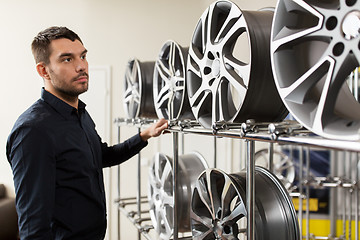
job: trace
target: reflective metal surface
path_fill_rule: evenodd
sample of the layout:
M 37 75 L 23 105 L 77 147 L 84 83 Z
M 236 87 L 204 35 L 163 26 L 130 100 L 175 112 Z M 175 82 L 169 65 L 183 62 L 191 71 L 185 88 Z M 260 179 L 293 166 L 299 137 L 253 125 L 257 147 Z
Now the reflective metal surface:
M 295 179 L 295 168 L 294 163 L 290 157 L 284 153 L 276 150 L 273 153 L 273 172 L 276 176 L 282 183 L 287 190 L 289 190 L 293 184 Z M 255 164 L 258 166 L 265 167 L 263 168 L 269 169 L 269 150 L 267 149 L 261 149 L 255 153 Z
M 193 239 L 245 239 L 247 210 L 244 202 L 246 198 L 245 194 L 246 178 L 246 172 L 228 175 L 220 170 L 214 169 L 206 169 L 199 177 L 194 188 L 191 207 L 191 222 Z M 255 170 L 255 239 L 260 240 L 296 240 L 300 239 L 298 223 L 294 207 L 286 190 L 277 178 L 267 170 L 261 167 L 256 167 Z
M 201 17 L 194 31 L 189 50 L 187 65 L 187 76 L 186 80 L 190 104 L 195 117 L 204 127 L 210 128 L 214 122 L 224 121 L 229 122 L 237 121 L 242 122 L 248 119 L 254 119 L 258 121 L 269 122 L 281 120 L 286 116 L 287 112 L 277 92 L 272 76 L 269 51 L 270 45 L 270 35 L 273 11 L 241 11 L 234 3 L 225 0 L 212 3 Z
M 173 187 L 173 160 L 169 157 L 161 153 L 156 153 L 149 171 L 149 191 L 148 198 L 150 206 L 150 216 L 154 227 L 159 236 L 160 239 L 170 239 L 173 233 L 173 210 L 174 206 Z M 177 193 L 178 198 L 177 202 L 178 214 L 178 232 L 188 232 L 191 230 L 190 225 L 190 205 L 193 186 L 199 174 L 207 168 L 207 164 L 203 157 L 198 153 L 189 153 L 191 154 L 180 155 L 179 158 L 178 186 Z
M 162 47 L 157 60 L 155 64 L 153 82 L 154 105 L 158 117 L 168 119 L 194 119 L 189 103 L 187 94 L 185 77 L 186 73 L 186 64 L 188 52 L 188 48 L 182 48 L 180 45 L 173 41 L 169 40 Z
M 276 85 L 280 95 L 288 109 L 296 119 L 308 129 L 321 136 L 329 138 L 348 140 L 359 140 L 360 116 L 360 105 L 350 91 L 348 86 L 345 82 L 350 74 L 359 66 L 360 56 L 359 32 L 360 26 L 360 1 L 341 1 L 337 0 L 323 1 L 281 0 L 277 4 L 272 28 L 271 45 L 271 59 Z
M 128 118 L 157 118 L 153 102 L 153 93 L 152 88 L 153 80 L 154 62 L 141 62 L 137 59 L 133 59 L 128 62 L 125 73 L 124 90 L 124 104 L 125 112 Z

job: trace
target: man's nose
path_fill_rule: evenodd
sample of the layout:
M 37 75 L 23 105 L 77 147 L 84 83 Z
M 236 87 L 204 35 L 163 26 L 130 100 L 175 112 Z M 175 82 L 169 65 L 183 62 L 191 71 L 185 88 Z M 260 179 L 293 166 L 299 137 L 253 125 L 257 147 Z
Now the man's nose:
M 81 72 L 85 71 L 87 67 L 87 63 L 86 60 L 80 59 L 76 62 L 76 70 L 77 72 Z

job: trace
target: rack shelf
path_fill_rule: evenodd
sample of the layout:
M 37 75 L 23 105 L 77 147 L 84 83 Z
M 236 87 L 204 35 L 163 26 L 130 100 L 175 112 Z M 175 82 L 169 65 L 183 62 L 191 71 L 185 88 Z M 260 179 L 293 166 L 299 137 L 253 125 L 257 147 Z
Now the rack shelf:
M 212 129 L 206 129 L 200 126 L 197 122 L 191 121 L 169 121 L 169 128 L 166 130 L 173 134 L 173 152 L 174 156 L 173 161 L 174 176 L 173 180 L 174 190 L 177 186 L 178 142 L 178 134 L 193 134 L 223 138 L 231 138 L 245 140 L 247 145 L 246 166 L 247 173 L 246 194 L 247 195 L 246 204 L 248 210 L 247 223 L 247 240 L 255 240 L 255 211 L 255 194 L 254 171 L 255 167 L 254 154 L 254 142 L 262 142 L 275 143 L 281 145 L 294 145 L 309 148 L 315 148 L 344 151 L 356 153 L 360 153 L 360 141 L 349 141 L 333 139 L 328 139 L 317 136 L 305 129 L 295 121 L 285 121 L 278 123 L 257 123 L 250 120 L 244 123 L 240 124 L 217 123 L 212 126 Z M 155 122 L 155 119 L 134 119 L 118 118 L 114 121 L 118 128 L 122 126 L 131 126 L 139 129 Z M 305 199 L 308 205 L 308 198 L 306 198 L 310 186 L 319 183 L 326 187 L 328 183 L 327 179 L 316 179 L 318 182 L 309 182 L 301 187 L 299 195 L 300 204 L 299 215 L 300 223 L 303 218 L 302 200 Z M 145 227 L 138 224 L 138 220 L 128 217 L 132 223 L 138 228 L 140 233 L 146 238 L 150 240 L 148 233 L 150 228 L 146 225 Z M 176 226 L 177 221 L 176 216 L 177 202 L 176 191 L 174 191 L 174 240 L 178 240 L 178 232 Z M 350 182 L 347 188 L 351 188 L 359 196 L 359 178 L 354 182 Z M 125 215 L 129 215 L 121 205 L 119 200 L 119 208 Z M 357 225 L 355 231 L 355 236 L 359 237 L 359 230 Z M 316 239 L 334 239 L 327 237 L 316 237 Z M 359 222 L 359 217 L 357 213 L 355 217 L 355 222 Z M 137 204 L 141 204 L 141 199 L 137 198 Z M 309 219 L 309 214 L 306 210 L 306 219 Z M 309 232 L 305 238 L 309 240 Z M 140 174 L 138 173 L 138 181 L 140 181 Z M 333 183 L 330 188 L 336 188 Z M 306 230 L 307 232 L 309 227 L 307 224 Z M 300 232 L 302 232 L 302 226 L 300 226 Z M 304 195 L 304 189 L 307 193 Z M 140 219 L 141 212 L 138 217 Z

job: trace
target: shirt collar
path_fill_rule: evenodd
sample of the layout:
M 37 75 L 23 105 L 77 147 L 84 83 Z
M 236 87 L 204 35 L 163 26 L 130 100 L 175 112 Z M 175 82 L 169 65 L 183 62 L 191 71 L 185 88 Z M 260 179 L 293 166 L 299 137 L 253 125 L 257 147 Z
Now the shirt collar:
M 41 93 L 41 99 L 52 107 L 59 113 L 64 117 L 68 119 L 74 113 L 76 114 L 78 111 L 77 109 L 71 106 L 54 95 L 42 88 Z M 86 112 L 85 111 L 86 104 L 80 100 L 79 101 L 78 106 L 79 112 L 80 113 Z

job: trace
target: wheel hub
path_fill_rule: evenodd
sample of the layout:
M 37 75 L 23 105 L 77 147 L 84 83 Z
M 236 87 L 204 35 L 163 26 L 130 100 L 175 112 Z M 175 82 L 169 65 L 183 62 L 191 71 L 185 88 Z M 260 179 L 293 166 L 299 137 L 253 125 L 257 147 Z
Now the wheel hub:
M 360 32 L 360 11 L 353 11 L 346 14 L 346 15 L 343 20 L 342 25 L 342 30 L 344 35 L 347 40 L 350 40 L 359 36 Z
M 218 219 L 215 219 L 213 225 L 213 231 L 215 234 L 216 239 L 221 239 L 222 234 L 223 230 L 220 222 Z
M 176 91 L 176 81 L 177 83 L 176 78 L 176 76 L 171 76 L 170 80 L 168 82 L 168 86 L 171 92 L 175 93 Z
M 220 74 L 220 61 L 219 59 L 215 59 L 212 64 L 212 68 L 211 66 L 212 72 L 214 77 L 218 77 Z

